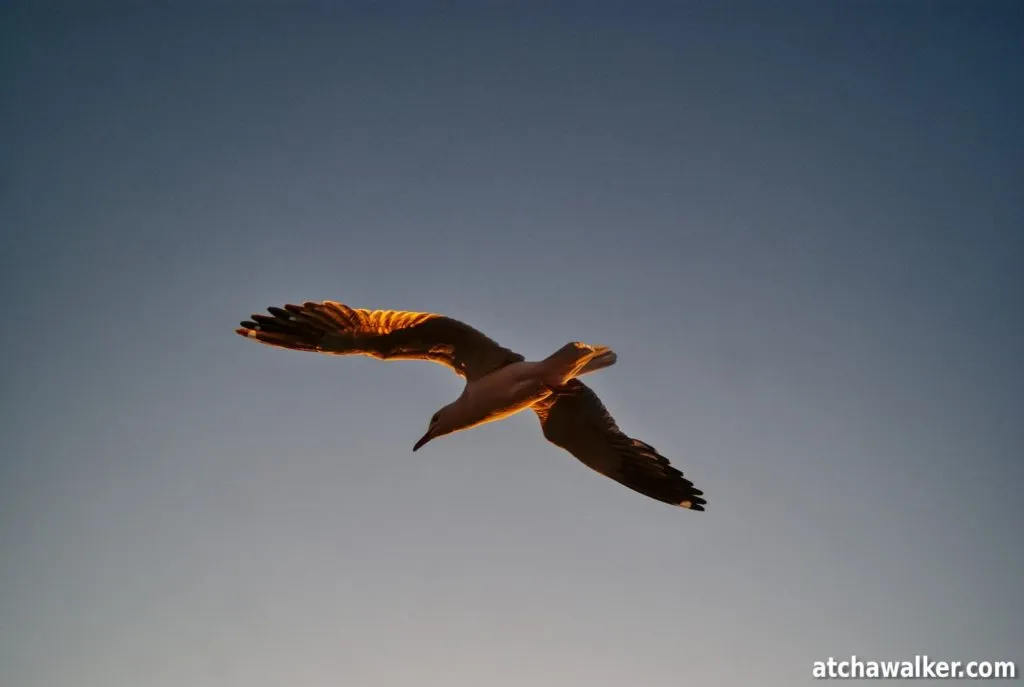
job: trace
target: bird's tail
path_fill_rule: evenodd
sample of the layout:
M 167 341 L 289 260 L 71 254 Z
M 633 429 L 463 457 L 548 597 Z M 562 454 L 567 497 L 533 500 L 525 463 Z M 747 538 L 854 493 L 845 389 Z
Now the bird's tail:
M 585 344 L 581 342 L 569 342 L 542 362 L 549 368 L 549 385 L 554 386 L 562 386 L 573 378 L 594 372 L 612 365 L 617 361 L 617 354 L 606 346 Z

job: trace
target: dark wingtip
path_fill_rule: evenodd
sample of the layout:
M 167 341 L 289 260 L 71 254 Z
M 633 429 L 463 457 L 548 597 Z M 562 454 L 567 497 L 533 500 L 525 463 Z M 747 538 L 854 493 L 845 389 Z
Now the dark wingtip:
M 701 497 L 702 492 L 695 489 L 677 504 L 678 506 L 689 510 L 698 511 L 704 511 L 707 500 Z
M 290 313 L 286 310 L 275 306 L 271 306 L 266 309 L 274 316 L 285 319 L 287 320 L 290 316 Z

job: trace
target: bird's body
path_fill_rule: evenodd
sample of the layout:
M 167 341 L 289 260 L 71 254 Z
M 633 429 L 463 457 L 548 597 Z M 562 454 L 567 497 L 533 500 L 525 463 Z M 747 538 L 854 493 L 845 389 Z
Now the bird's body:
M 543 367 L 541 363 L 524 361 L 510 364 L 474 381 L 467 381 L 463 391 L 454 403 L 460 426 L 454 431 L 461 431 L 506 418 L 531 407 L 537 402 L 549 397 L 553 391 L 543 383 Z
M 544 436 L 592 468 L 641 493 L 664 502 L 696 510 L 704 510 L 703 494 L 654 448 L 622 433 L 592 390 L 577 378 L 615 364 L 617 355 L 607 347 L 570 342 L 543 360 L 528 361 L 467 325 L 444 316 L 427 313 L 355 309 L 330 301 L 268 308 L 271 315 L 253 315 L 253 320 L 243 322 L 238 334 L 277 347 L 341 355 L 364 355 L 386 360 L 426 360 L 446 365 L 467 380 L 461 395 L 435 413 L 426 432 L 413 448 L 414 452 L 433 439 L 508 417 L 531 408 L 540 419 Z
M 591 372 L 615 363 L 616 355 L 604 346 L 591 346 L 573 341 L 555 354 L 542 361 L 525 361 L 510 363 L 478 379 L 468 380 L 461 395 L 454 401 L 452 413 L 458 425 L 454 431 L 461 431 L 506 418 L 527 409 L 548 398 L 567 382 L 581 374 L 580 368 L 593 361 L 600 361 L 585 372 Z

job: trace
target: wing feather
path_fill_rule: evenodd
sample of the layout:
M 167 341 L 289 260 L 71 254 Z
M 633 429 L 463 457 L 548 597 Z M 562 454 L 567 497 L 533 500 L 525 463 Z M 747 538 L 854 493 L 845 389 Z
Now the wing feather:
M 270 315 L 254 314 L 235 331 L 240 335 L 276 347 L 338 355 L 363 355 L 385 360 L 425 360 L 445 365 L 470 381 L 481 377 L 506 365 L 524 360 L 523 356 L 503 347 L 479 331 L 460 321 L 439 314 L 405 311 L 357 309 L 332 301 L 314 302 L 308 301 L 301 305 L 287 304 L 283 308 L 272 306 L 267 309 Z
M 533 407 L 541 422 L 543 434 L 548 441 L 564 449 L 594 470 L 644 495 L 666 503 L 703 512 L 706 502 L 700 490 L 652 446 L 623 433 L 595 393 L 578 379 L 573 379 L 556 393 Z

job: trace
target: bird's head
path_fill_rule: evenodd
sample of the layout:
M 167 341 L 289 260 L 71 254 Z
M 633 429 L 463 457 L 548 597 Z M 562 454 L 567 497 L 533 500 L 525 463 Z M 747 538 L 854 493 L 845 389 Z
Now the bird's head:
M 417 441 L 413 448 L 414 452 L 435 438 L 454 432 L 457 428 L 457 423 L 455 423 L 455 414 L 453 411 L 453 404 L 449 404 L 438 411 L 432 416 L 426 433 Z

